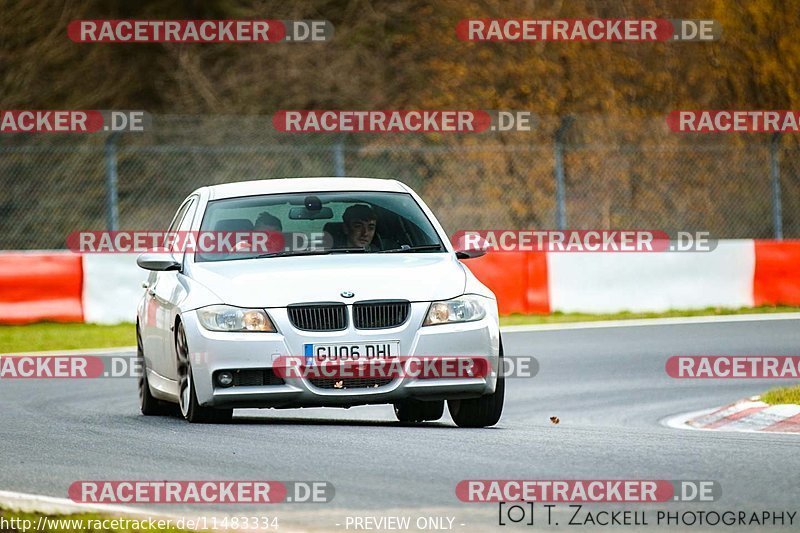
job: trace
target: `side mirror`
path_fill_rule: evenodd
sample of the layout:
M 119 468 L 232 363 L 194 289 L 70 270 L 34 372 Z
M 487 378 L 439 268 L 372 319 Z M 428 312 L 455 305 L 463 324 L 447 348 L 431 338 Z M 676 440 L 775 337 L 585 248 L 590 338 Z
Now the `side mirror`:
M 486 255 L 486 249 L 469 249 L 465 250 L 456 250 L 456 257 L 459 259 L 469 259 L 476 258 Z
M 154 271 L 179 271 L 181 268 L 181 264 L 175 259 L 171 253 L 167 252 L 148 252 L 142 254 L 137 257 L 137 265 L 144 269 Z
M 483 256 L 487 253 L 489 246 L 486 242 L 484 232 L 478 231 L 459 231 L 450 239 L 458 259 L 468 259 L 477 258 Z

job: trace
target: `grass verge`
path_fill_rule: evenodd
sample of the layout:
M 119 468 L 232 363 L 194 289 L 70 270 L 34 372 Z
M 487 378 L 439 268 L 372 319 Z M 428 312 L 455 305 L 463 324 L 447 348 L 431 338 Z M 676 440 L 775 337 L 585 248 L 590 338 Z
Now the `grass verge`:
M 100 348 L 131 346 L 136 346 L 135 329 L 134 323 L 127 323 L 116 325 L 107 325 L 72 323 L 39 323 L 27 325 L 0 325 L 0 353 L 6 353 L 38 351 Z
M 777 404 L 800 404 L 800 385 L 793 386 L 783 387 L 771 390 L 761 396 L 761 400 L 768 404 L 774 405 Z
M 175 533 L 192 531 L 185 529 L 179 529 L 168 523 L 166 519 L 152 518 L 153 522 L 146 518 L 135 518 L 117 517 L 95 513 L 59 514 L 48 514 L 28 512 L 21 512 L 0 508 L 0 533 L 24 533 L 111 532 L 120 533 L 150 531 L 161 531 Z
M 606 314 L 564 313 L 557 312 L 549 315 L 528 315 L 514 314 L 509 316 L 501 317 L 500 322 L 501 326 L 546 324 L 593 321 L 636 319 L 684 317 L 752 314 L 800 312 L 800 307 L 775 306 L 761 306 L 763 307 L 732 309 L 728 308 L 709 308 L 698 310 L 693 310 L 639 313 L 626 312 Z

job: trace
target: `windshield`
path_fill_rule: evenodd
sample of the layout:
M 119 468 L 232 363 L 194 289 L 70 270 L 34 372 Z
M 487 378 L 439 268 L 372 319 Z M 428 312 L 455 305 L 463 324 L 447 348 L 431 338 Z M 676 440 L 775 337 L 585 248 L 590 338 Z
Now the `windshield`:
M 246 249 L 230 254 L 196 254 L 196 261 L 200 262 L 273 257 L 279 256 L 330 253 L 384 253 L 388 252 L 427 253 L 446 252 L 445 248 L 430 221 L 412 196 L 406 193 L 374 192 L 365 191 L 273 194 L 209 201 L 199 231 L 226 232 L 265 232 L 283 237 L 281 249 L 266 253 L 262 251 L 249 253 Z

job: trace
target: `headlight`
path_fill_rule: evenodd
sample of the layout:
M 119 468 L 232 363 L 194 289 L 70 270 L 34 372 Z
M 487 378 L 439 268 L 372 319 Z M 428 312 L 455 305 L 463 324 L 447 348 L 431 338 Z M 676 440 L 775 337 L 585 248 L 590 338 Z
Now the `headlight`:
M 276 332 L 275 327 L 265 311 L 258 309 L 246 309 L 222 305 L 214 305 L 197 310 L 197 314 L 200 322 L 204 328 L 212 331 L 243 332 Z
M 480 320 L 486 316 L 486 310 L 478 297 L 470 296 L 463 296 L 450 300 L 438 302 L 433 302 L 430 306 L 426 317 L 423 326 L 451 323 L 475 321 Z

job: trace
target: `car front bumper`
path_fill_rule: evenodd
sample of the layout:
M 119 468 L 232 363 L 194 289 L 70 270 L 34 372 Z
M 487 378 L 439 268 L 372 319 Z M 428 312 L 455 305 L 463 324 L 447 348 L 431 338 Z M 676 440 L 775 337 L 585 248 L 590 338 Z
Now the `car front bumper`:
M 194 310 L 182 316 L 192 363 L 192 371 L 198 402 L 202 405 L 232 408 L 346 406 L 391 403 L 408 399 L 426 399 L 430 400 L 471 398 L 494 392 L 499 352 L 499 330 L 496 313 L 490 312 L 480 321 L 420 327 L 429 306 L 426 302 L 412 303 L 410 318 L 402 325 L 395 328 L 375 330 L 356 330 L 350 325 L 345 331 L 313 332 L 297 330 L 290 325 L 286 308 L 267 309 L 279 333 L 235 333 L 210 331 L 200 326 Z M 481 356 L 489 359 L 493 371 L 483 377 L 465 377 L 425 378 L 399 377 L 377 387 L 331 389 L 318 387 L 304 377 L 284 377 L 284 384 L 221 387 L 212 380 L 216 371 L 272 368 L 278 358 L 303 356 L 303 345 L 310 343 L 368 343 L 399 340 L 400 356 Z

